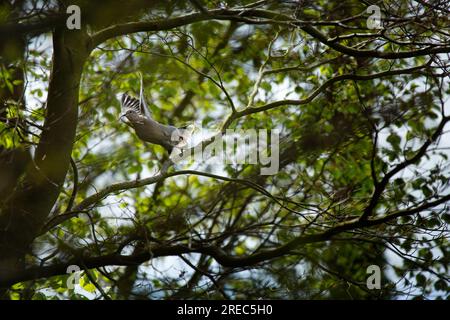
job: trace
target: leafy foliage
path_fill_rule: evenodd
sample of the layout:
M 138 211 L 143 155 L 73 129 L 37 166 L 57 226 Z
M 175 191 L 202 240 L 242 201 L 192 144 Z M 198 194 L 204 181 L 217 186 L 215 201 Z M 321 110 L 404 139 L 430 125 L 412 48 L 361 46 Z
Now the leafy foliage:
M 14 299 L 92 299 L 205 298 L 344 299 L 449 298 L 449 148 L 448 5 L 438 1 L 377 2 L 383 13 L 383 30 L 368 30 L 366 5 L 358 1 L 229 1 L 155 2 L 129 1 L 129 5 L 107 0 L 108 5 L 79 1 L 84 19 L 82 31 L 68 31 L 59 24 L 55 30 L 80 40 L 64 40 L 63 51 L 71 52 L 68 58 L 58 51 L 58 32 L 34 26 L 33 11 L 45 19 L 65 10 L 53 5 L 32 8 L 4 6 L 0 9 L 1 33 L 5 44 L 1 46 L 0 98 L 0 221 L 2 241 L 0 245 L 0 281 L 3 297 Z M 163 169 L 168 157 L 162 147 L 145 144 L 120 120 L 119 92 L 139 93 L 138 71 L 144 75 L 145 91 L 153 117 L 160 123 L 178 125 L 192 122 L 206 129 L 280 129 L 280 172 L 271 176 L 261 176 L 260 165 L 186 161 Z M 6 221 L 19 214 L 22 203 L 36 208 L 33 227 L 17 221 L 17 229 L 32 235 L 30 242 L 8 237 Z M 72 102 L 75 114 L 66 129 L 75 128 L 73 139 L 58 138 L 51 112 L 70 112 Z M 3 32 L 16 17 L 32 26 L 19 45 Z M 380 290 L 367 289 L 367 266 L 379 265 L 383 271 Z M 79 265 L 82 270 L 79 286 L 69 290 L 67 266 Z M 54 68 L 59 58 L 67 68 L 83 68 L 78 82 L 75 72 L 61 75 Z M 52 94 L 69 98 L 67 105 L 52 101 Z M 46 163 L 46 155 L 54 152 L 62 161 Z M 51 89 L 60 83 L 69 83 L 62 92 Z M 17 272 L 7 268 L 12 261 L 21 268 Z M 9 251 L 20 244 L 20 256 Z M 138 22 L 135 29 L 127 29 L 133 22 Z M 61 174 L 50 169 L 61 166 Z M 42 138 L 47 131 L 51 140 Z

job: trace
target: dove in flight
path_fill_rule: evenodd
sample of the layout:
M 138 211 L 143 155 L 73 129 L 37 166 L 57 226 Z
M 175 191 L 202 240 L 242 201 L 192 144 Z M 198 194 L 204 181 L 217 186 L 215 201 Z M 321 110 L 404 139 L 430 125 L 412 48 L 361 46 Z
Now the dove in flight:
M 143 141 L 162 146 L 171 154 L 174 147 L 182 149 L 181 148 L 185 147 L 193 131 L 191 126 L 182 127 L 178 128 L 170 125 L 165 125 L 158 122 L 152 118 L 150 111 L 145 101 L 145 98 L 143 92 L 143 82 L 142 75 L 140 75 L 141 80 L 140 89 L 140 93 L 139 100 L 125 93 L 121 98 L 121 104 L 122 112 L 120 118 L 121 120 L 124 116 L 127 120 L 127 123 L 134 129 L 137 136 Z

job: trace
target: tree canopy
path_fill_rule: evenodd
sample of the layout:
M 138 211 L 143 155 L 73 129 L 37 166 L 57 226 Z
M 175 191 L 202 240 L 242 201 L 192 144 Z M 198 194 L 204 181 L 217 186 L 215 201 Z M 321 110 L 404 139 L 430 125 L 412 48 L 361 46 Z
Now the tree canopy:
M 450 145 L 449 73 L 450 33 L 448 0 L 365 1 L 347 0 L 336 1 L 284 0 L 221 1 L 65 0 L 55 1 L 13 0 L 0 3 L 0 298 L 4 299 L 449 299 Z M 261 175 L 261 163 L 229 163 L 212 158 L 200 161 L 190 158 L 174 164 L 162 147 L 145 143 L 122 121 L 119 94 L 127 92 L 139 97 L 140 72 L 143 76 L 144 90 L 153 118 L 161 123 L 177 126 L 190 124 L 222 134 L 228 129 L 279 131 L 279 168 L 275 174 Z M 370 265 L 381 269 L 381 287 L 373 289 L 368 286 Z M 71 265 L 81 270 L 78 286 L 71 288 Z M 81 28 L 69 26 L 78 13 L 67 8 L 73 5 L 79 8 Z

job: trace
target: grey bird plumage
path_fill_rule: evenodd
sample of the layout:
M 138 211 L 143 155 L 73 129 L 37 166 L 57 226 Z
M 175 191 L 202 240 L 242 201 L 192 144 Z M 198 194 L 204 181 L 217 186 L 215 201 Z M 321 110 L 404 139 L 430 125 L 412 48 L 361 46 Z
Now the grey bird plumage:
M 191 132 L 187 127 L 178 128 L 170 125 L 165 125 L 158 122 L 152 118 L 143 93 L 142 75 L 141 77 L 141 84 L 139 100 L 127 94 L 123 94 L 121 100 L 122 109 L 121 120 L 124 116 L 128 121 L 129 125 L 134 128 L 136 135 L 142 140 L 154 144 L 163 146 L 170 154 L 174 147 L 183 148 L 186 144 Z

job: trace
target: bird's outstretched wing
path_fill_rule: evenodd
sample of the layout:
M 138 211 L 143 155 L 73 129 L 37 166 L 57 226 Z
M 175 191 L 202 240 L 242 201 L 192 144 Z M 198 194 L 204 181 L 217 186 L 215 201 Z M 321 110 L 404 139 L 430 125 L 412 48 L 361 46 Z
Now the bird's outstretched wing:
M 140 101 L 135 98 L 125 93 L 125 94 L 122 95 L 121 104 L 122 110 L 122 114 L 124 114 L 129 110 L 133 110 L 138 113 L 141 114 L 140 105 Z
M 132 110 L 138 114 L 140 116 L 146 117 L 147 118 L 151 118 L 151 114 L 148 107 L 147 103 L 146 103 L 144 94 L 143 89 L 143 80 L 142 75 L 143 74 L 139 73 L 140 77 L 140 92 L 139 99 L 137 99 L 127 94 L 126 93 L 122 95 L 121 103 L 122 107 L 122 115 L 126 114 L 128 110 Z
M 140 95 L 139 99 L 141 114 L 148 118 L 151 118 L 151 114 L 148 106 L 145 100 L 143 85 L 143 78 L 142 73 L 139 72 L 140 80 Z

